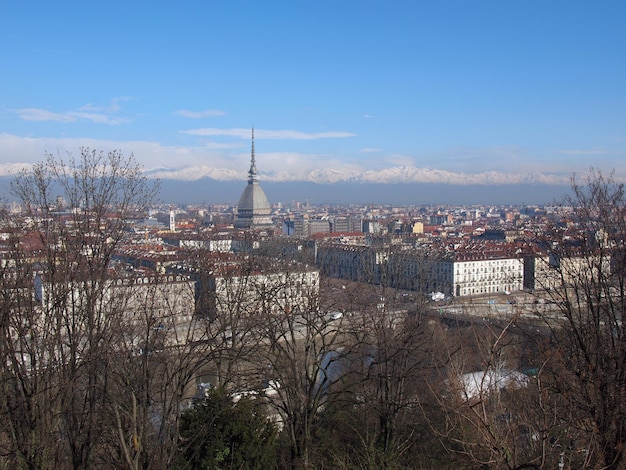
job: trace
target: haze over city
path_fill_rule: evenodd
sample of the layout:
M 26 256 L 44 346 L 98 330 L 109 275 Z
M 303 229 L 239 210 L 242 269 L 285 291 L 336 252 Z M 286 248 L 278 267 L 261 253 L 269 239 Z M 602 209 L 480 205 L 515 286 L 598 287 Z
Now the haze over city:
M 549 202 L 565 192 L 571 175 L 585 175 L 592 166 L 624 180 L 626 149 L 626 32 L 623 27 L 626 7 L 623 2 L 455 2 L 360 2 L 350 1 L 310 3 L 201 2 L 174 6 L 163 2 L 39 4 L 11 2 L 2 7 L 0 59 L 6 68 L 0 79 L 0 174 L 6 176 L 43 159 L 45 152 L 78 154 L 81 146 L 132 153 L 148 175 L 163 180 L 164 198 L 174 202 L 235 201 L 248 172 L 251 130 L 254 126 L 259 177 L 271 201 L 297 199 L 344 202 Z

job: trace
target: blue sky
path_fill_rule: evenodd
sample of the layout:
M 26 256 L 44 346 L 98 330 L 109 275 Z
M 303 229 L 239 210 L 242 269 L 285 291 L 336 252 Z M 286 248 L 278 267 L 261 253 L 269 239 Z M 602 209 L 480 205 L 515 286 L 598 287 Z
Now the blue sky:
M 132 152 L 149 173 L 164 178 L 192 179 L 204 175 L 222 179 L 245 178 L 250 152 L 250 129 L 254 125 L 258 168 L 265 180 L 446 182 L 464 184 L 535 182 L 559 183 L 594 166 L 626 180 L 626 1 L 370 1 L 337 0 L 252 2 L 248 1 L 112 2 L 3 2 L 0 11 L 0 175 L 43 159 L 44 151 L 77 153 L 81 145 Z

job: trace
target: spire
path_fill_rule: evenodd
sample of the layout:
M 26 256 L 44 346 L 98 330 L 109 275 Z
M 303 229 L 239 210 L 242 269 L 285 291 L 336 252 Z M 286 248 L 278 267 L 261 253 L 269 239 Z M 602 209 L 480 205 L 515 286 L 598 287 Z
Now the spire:
M 251 157 L 248 182 L 239 200 L 235 222 L 235 227 L 247 229 L 266 229 L 272 227 L 271 208 L 270 204 L 262 188 L 258 183 L 258 178 L 255 157 L 254 132 L 254 127 L 252 127 L 251 140 Z
M 254 135 L 254 127 L 252 127 L 252 133 L 251 156 L 251 164 L 249 172 L 249 178 L 247 182 L 252 183 L 257 180 L 257 172 L 255 160 L 255 156 Z

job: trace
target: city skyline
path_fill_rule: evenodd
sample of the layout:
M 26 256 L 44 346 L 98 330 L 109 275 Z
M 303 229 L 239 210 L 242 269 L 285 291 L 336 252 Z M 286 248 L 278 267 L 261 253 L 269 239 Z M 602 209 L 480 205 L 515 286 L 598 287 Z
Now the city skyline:
M 9 72 L 0 77 L 0 147 L 3 151 L 0 174 L 7 175 L 44 158 L 44 152 L 78 154 L 81 146 L 132 153 L 148 175 L 167 180 L 200 181 L 201 176 L 222 182 L 245 183 L 250 153 L 250 130 L 254 125 L 260 184 L 306 182 L 320 194 L 355 190 L 363 201 L 371 200 L 372 185 L 403 183 L 460 195 L 470 187 L 488 191 L 516 192 L 528 186 L 528 202 L 539 193 L 562 192 L 572 174 L 585 175 L 591 166 L 626 180 L 626 93 L 623 86 L 626 76 L 626 34 L 621 25 L 626 6 L 615 0 L 596 5 L 576 1 L 524 4 L 446 2 L 436 5 L 405 1 L 383 6 L 376 2 L 345 1 L 298 5 L 278 1 L 273 8 L 247 2 L 210 3 L 172 8 L 160 3 L 42 4 L 37 7 L 15 3 L 4 6 L 1 59 Z

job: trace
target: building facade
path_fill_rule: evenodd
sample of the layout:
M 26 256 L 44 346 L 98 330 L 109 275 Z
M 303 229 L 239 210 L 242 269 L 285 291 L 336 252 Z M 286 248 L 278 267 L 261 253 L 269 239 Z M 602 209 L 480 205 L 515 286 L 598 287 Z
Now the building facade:
M 249 316 L 264 316 L 282 314 L 289 314 L 314 310 L 318 309 L 320 275 L 318 270 L 304 266 L 290 266 L 283 269 L 273 269 L 263 272 L 250 272 L 237 268 L 226 271 L 213 273 L 209 278 L 206 286 L 207 312 L 211 318 L 230 316 L 244 317 Z

